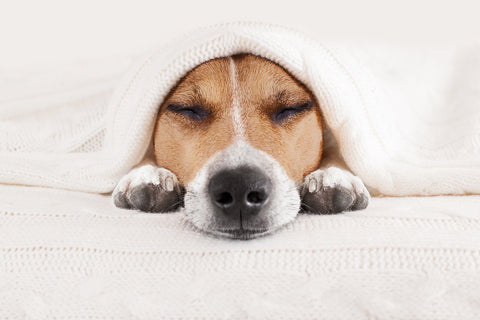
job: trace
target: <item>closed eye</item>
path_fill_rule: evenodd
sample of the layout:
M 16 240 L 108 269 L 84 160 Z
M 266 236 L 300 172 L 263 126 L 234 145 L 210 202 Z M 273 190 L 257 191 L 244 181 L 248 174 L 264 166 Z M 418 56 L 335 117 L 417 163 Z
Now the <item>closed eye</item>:
M 303 112 L 307 110 L 311 109 L 312 105 L 313 105 L 312 102 L 307 102 L 302 104 L 294 106 L 290 106 L 282 108 L 278 110 L 273 114 L 273 118 L 274 122 L 279 123 L 279 124 L 290 118 Z
M 171 104 L 167 106 L 167 110 L 169 110 L 175 113 L 182 115 L 187 118 L 191 120 L 197 121 L 201 121 L 207 119 L 210 114 L 207 110 L 200 106 L 189 106 L 175 105 Z

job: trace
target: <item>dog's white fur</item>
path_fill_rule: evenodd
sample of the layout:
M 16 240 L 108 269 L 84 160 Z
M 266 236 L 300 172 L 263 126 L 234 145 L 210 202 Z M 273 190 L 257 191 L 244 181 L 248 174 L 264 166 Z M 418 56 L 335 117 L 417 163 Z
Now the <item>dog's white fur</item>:
M 141 165 L 133 169 L 119 181 L 113 193 L 114 195 L 118 193 L 126 193 L 128 190 L 138 186 L 151 184 L 159 186 L 166 192 L 171 192 L 180 187 L 178 179 L 171 171 L 164 168 L 157 167 L 152 161 L 144 161 Z
M 344 188 L 356 194 L 369 194 L 361 179 L 355 176 L 348 171 L 340 168 L 331 166 L 323 169 L 318 169 L 306 176 L 303 183 L 307 192 L 313 193 L 321 191 L 324 188 L 329 188 L 333 189 L 339 187 Z
M 230 76 L 232 87 L 232 102 L 231 102 L 233 110 L 232 117 L 233 125 L 234 123 L 235 137 L 237 139 L 245 139 L 245 127 L 241 112 L 239 95 L 237 74 L 236 65 L 233 59 L 230 56 Z

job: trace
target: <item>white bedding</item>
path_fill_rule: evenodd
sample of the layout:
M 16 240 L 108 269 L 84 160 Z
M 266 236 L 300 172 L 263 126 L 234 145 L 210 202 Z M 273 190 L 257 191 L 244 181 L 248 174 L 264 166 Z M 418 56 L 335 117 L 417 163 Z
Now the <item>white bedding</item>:
M 480 192 L 480 46 L 443 51 L 415 52 L 376 48 L 357 50 L 314 43 L 291 30 L 269 25 L 241 23 L 200 29 L 140 58 L 123 77 L 126 61 L 82 65 L 51 72 L 0 74 L 0 319 L 353 319 L 357 320 L 398 319 L 480 319 L 480 195 L 458 196 Z M 277 62 L 312 89 L 347 164 L 377 195 L 423 195 L 458 194 L 427 198 L 374 198 L 366 211 L 330 216 L 299 215 L 295 222 L 274 235 L 250 241 L 219 240 L 200 234 L 185 222 L 181 212 L 169 214 L 147 214 L 114 208 L 109 195 L 91 194 L 79 191 L 106 193 L 112 191 L 118 180 L 142 159 L 149 142 L 158 106 L 171 87 L 190 69 L 208 59 L 243 52 L 257 54 Z M 38 187 L 21 187 L 12 184 L 34 185 Z M 75 192 L 37 186 L 71 189 Z
M 480 319 L 480 196 L 458 196 L 419 198 L 374 198 L 366 211 L 330 216 L 300 215 L 294 224 L 271 236 L 251 241 L 222 240 L 204 236 L 185 224 L 181 214 L 147 214 L 114 208 L 107 196 L 44 188 L 0 185 L 0 318 L 5 319 L 335 319 L 423 319 Z

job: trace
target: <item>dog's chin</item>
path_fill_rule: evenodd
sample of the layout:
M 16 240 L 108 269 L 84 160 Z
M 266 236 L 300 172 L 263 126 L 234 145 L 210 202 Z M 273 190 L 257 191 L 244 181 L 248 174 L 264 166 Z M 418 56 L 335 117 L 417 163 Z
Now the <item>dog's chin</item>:
M 249 240 L 259 238 L 270 235 L 277 232 L 282 229 L 291 224 L 295 219 L 296 214 L 291 216 L 291 217 L 280 222 L 279 221 L 273 225 L 259 227 L 237 227 L 239 228 L 231 227 L 223 227 L 213 221 L 207 224 L 199 224 L 197 220 L 189 219 L 188 214 L 185 221 L 196 230 L 202 233 L 212 237 L 219 238 L 241 240 Z
M 268 235 L 270 235 L 282 227 L 280 225 L 279 227 L 266 229 L 246 230 L 248 229 L 222 229 L 204 230 L 200 230 L 203 232 L 211 236 L 219 238 L 225 238 L 239 240 L 249 240 L 259 238 Z

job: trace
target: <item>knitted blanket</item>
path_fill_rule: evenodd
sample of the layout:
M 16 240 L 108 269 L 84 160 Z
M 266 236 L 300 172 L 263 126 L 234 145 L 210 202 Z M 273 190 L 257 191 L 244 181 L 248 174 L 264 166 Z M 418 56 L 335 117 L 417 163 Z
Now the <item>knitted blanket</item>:
M 444 50 L 432 50 L 419 53 L 377 47 L 361 48 L 317 43 L 294 31 L 280 27 L 253 23 L 234 23 L 201 29 L 168 43 L 137 59 L 133 66 L 122 76 L 123 67 L 112 62 L 107 65 L 84 67 L 58 74 L 2 75 L 0 97 L 0 183 L 46 186 L 93 192 L 110 192 L 120 178 L 142 159 L 149 144 L 157 111 L 164 97 L 180 78 L 197 65 L 210 59 L 245 52 L 262 56 L 278 63 L 313 91 L 321 106 L 325 121 L 339 144 L 340 151 L 349 168 L 374 192 L 386 195 L 424 195 L 480 193 L 480 46 Z
M 167 214 L 149 214 L 113 208 L 109 196 L 47 188 L 10 186 L 0 186 L 0 319 L 240 319 L 445 320 L 455 319 L 474 320 L 480 319 L 480 221 L 478 216 L 480 196 L 464 196 L 373 198 L 367 210 L 339 215 L 301 215 L 285 229 L 268 237 L 249 241 L 239 241 L 207 237 L 185 224 L 182 212 Z

